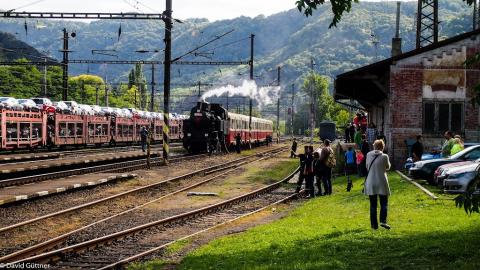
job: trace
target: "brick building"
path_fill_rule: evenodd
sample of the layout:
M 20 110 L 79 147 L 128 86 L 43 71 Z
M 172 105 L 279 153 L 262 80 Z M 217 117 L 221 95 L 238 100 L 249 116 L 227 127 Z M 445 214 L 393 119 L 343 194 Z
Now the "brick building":
M 369 121 L 374 122 L 380 131 L 386 136 L 387 144 L 387 150 L 395 167 L 399 168 L 405 161 L 407 157 L 406 139 L 414 139 L 417 134 L 423 134 L 425 147 L 427 151 L 442 144 L 444 130 L 451 130 L 455 133 L 462 135 L 466 142 L 480 142 L 479 109 L 471 103 L 475 86 L 480 83 L 480 73 L 479 66 L 471 67 L 465 67 L 465 61 L 480 52 L 480 30 L 476 30 L 366 66 L 338 75 L 335 81 L 334 98 L 338 100 L 352 99 L 357 101 L 368 111 Z

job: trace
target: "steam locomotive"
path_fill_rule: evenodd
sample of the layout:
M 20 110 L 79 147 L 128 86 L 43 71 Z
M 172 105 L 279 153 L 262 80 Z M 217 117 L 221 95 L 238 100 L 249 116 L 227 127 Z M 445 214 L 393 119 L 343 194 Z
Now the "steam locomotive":
M 229 112 L 219 104 L 210 103 L 203 101 L 199 101 L 191 110 L 189 119 L 184 120 L 183 125 L 183 147 L 190 153 L 208 152 L 215 148 L 218 151 L 224 151 L 232 148 L 236 146 L 236 141 L 235 137 L 240 133 L 242 146 L 246 146 L 249 142 L 254 145 L 259 145 L 265 142 L 272 137 L 273 129 L 273 122 L 269 120 L 253 117 L 252 120 L 251 132 L 249 132 L 249 116 L 242 115 Z

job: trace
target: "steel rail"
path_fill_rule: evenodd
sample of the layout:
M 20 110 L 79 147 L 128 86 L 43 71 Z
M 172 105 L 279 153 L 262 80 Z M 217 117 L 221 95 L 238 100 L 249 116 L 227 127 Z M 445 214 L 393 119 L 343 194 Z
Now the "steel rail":
M 210 171 L 205 172 L 205 174 L 212 174 L 218 171 L 224 171 L 224 172 L 202 181 L 180 189 L 157 198 L 143 204 L 116 214 L 102 219 L 89 224 L 75 230 L 56 237 L 46 241 L 10 254 L 6 255 L 0 259 L 1 263 L 22 259 L 45 251 L 57 246 L 65 239 L 69 236 L 84 230 L 95 225 L 126 214 L 171 196 L 194 188 L 210 182 L 218 178 L 234 171 L 240 167 L 246 164 L 263 160 L 272 157 L 286 150 L 279 148 L 263 154 L 265 156 L 252 161 L 245 160 L 239 163 L 231 165 Z M 28 223 L 18 225 L 24 225 L 32 223 L 33 221 Z M 68 212 L 74 211 L 80 209 L 74 209 Z M 248 158 L 255 156 L 254 154 Z M 52 216 L 47 216 L 44 219 Z M 41 220 L 40 218 L 34 221 Z M 61 214 L 67 213 L 66 211 Z
M 182 175 L 174 177 L 158 182 L 150 184 L 146 186 L 140 187 L 117 194 L 104 198 L 91 202 L 76 206 L 53 213 L 49 214 L 29 220 L 17 223 L 6 227 L 0 228 L 0 233 L 2 233 L 18 227 L 22 226 L 44 219 L 52 217 L 91 206 L 101 203 L 128 195 L 130 195 L 136 192 L 142 191 L 154 188 L 172 182 L 182 180 L 193 177 L 199 175 L 207 175 L 213 173 L 222 168 L 230 168 L 237 163 L 250 158 L 254 156 L 258 156 L 267 154 L 272 151 L 280 150 L 286 147 L 281 147 L 274 149 L 258 153 L 248 156 L 240 158 L 220 164 L 211 166 L 201 169 Z M 183 161 L 187 158 L 191 159 L 204 156 L 206 155 L 198 155 L 196 156 L 190 156 L 186 157 L 176 158 L 175 161 Z M 225 167 L 232 164 L 235 164 L 230 167 Z
M 164 249 L 180 241 L 183 241 L 217 228 L 224 226 L 228 224 L 263 211 L 272 207 L 279 204 L 298 198 L 298 194 L 292 194 L 277 201 L 254 211 L 247 213 L 235 218 L 226 221 L 208 228 L 180 238 L 167 243 L 162 245 L 140 253 L 111 264 L 98 269 L 99 270 L 114 269 L 118 269 L 130 263 L 138 260 L 144 257 Z
M 251 200 L 278 188 L 283 183 L 288 181 L 298 172 L 299 168 L 297 168 L 294 172 L 282 180 L 267 186 L 243 195 L 238 196 L 229 200 L 184 213 L 148 223 L 128 229 L 108 235 L 76 244 L 56 250 L 37 255 L 17 261 L 5 264 L 7 266 L 30 262 L 43 263 L 51 262 L 60 260 L 63 257 L 70 253 L 79 253 L 103 245 L 110 243 L 116 240 L 121 239 L 126 237 L 156 226 L 182 222 L 194 218 L 199 217 L 222 210 L 234 205 Z

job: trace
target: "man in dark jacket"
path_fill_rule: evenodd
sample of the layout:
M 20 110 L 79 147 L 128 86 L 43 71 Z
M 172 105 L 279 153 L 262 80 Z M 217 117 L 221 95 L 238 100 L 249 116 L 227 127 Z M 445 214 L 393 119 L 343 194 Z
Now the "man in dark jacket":
M 236 145 L 236 149 L 237 153 L 241 153 L 241 137 L 240 133 L 237 133 L 236 137 L 235 135 Z
M 143 126 L 140 133 L 141 139 L 141 144 L 143 153 L 144 152 L 146 151 L 147 140 L 148 136 L 148 130 Z
M 296 138 L 294 138 L 292 144 L 291 149 L 291 153 L 290 158 L 292 158 L 296 157 L 297 145 Z
M 314 165 L 313 146 L 308 146 L 308 151 L 306 155 L 304 173 L 306 185 L 306 190 L 308 193 L 309 198 L 313 198 L 315 196 L 314 189 L 314 182 L 315 178 Z
M 417 140 L 412 146 L 412 157 L 414 162 L 420 161 L 422 157 L 424 151 L 424 147 L 422 141 L 422 135 L 417 135 L 416 140 Z
M 301 189 L 303 182 L 305 179 L 305 175 L 304 173 L 306 161 L 306 156 L 308 152 L 308 146 L 305 146 L 304 149 L 304 153 L 298 155 L 300 163 L 299 175 L 297 183 L 296 193 L 299 193 Z

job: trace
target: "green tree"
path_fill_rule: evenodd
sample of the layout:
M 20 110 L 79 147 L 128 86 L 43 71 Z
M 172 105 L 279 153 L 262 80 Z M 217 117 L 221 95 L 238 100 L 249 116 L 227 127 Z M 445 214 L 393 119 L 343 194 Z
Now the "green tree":
M 345 12 L 350 12 L 352 7 L 352 3 L 359 3 L 359 0 L 328 0 L 330 1 L 322 0 L 297 0 L 296 5 L 300 12 L 303 12 L 307 17 L 312 15 L 314 10 L 316 10 L 318 6 L 325 4 L 326 2 L 330 2 L 333 15 L 333 19 L 328 28 L 335 27 L 340 22 L 342 17 Z M 473 4 L 475 0 L 462 0 L 469 5 Z M 421 0 L 424 1 L 426 0 Z

